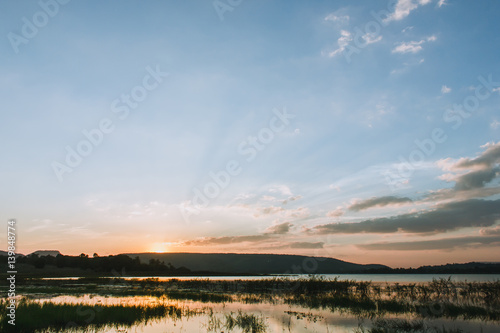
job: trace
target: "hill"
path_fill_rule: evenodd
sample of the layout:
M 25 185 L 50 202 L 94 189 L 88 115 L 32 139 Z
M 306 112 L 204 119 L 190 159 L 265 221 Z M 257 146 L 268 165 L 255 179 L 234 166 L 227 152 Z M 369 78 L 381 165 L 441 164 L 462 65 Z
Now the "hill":
M 370 265 L 357 264 L 336 259 L 323 257 L 315 257 L 295 255 L 261 254 L 207 253 L 208 254 L 196 253 L 127 253 L 132 258 L 139 257 L 142 263 L 146 263 L 153 259 L 172 264 L 175 267 L 185 267 L 192 271 L 203 272 L 213 272 L 233 274 L 329 274 L 352 273 L 361 273 L 368 270 L 389 269 L 387 266 L 374 264 Z

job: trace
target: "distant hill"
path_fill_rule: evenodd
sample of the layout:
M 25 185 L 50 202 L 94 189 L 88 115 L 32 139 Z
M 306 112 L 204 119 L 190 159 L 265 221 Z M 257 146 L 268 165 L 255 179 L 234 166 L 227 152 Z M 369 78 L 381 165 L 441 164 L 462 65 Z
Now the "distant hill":
M 373 269 L 368 271 L 367 273 L 384 274 L 390 273 L 391 274 L 500 274 L 500 263 L 488 262 L 490 263 L 482 262 L 470 262 L 468 263 L 457 263 L 441 265 L 427 266 L 421 266 L 417 268 L 410 268 L 380 269 Z
M 61 254 L 60 251 L 56 250 L 38 250 L 30 254 L 35 254 L 39 256 L 45 256 L 49 255 L 55 257 L 57 257 L 57 255 Z
M 358 273 L 364 272 L 368 270 L 391 269 L 387 266 L 374 264 L 368 265 L 357 264 L 331 258 L 321 257 L 314 257 L 295 255 L 259 254 L 210 253 L 206 254 L 198 253 L 128 253 L 127 255 L 133 258 L 139 257 L 142 263 L 146 263 L 153 259 L 172 264 L 175 267 L 185 267 L 192 271 L 216 272 L 220 273 L 237 274 L 323 274 Z
M 56 257 L 59 254 L 61 254 L 60 251 L 56 250 L 38 250 L 30 254 L 35 254 L 39 256 L 46 256 L 48 255 Z M 0 256 L 8 256 L 8 252 L 6 251 L 0 250 Z M 24 256 L 24 254 L 18 253 L 16 251 L 16 257 L 19 256 Z
M 0 250 L 0 256 L 8 256 L 8 252 L 6 251 Z M 16 253 L 16 257 L 23 256 L 24 256 L 24 255 L 20 253 Z

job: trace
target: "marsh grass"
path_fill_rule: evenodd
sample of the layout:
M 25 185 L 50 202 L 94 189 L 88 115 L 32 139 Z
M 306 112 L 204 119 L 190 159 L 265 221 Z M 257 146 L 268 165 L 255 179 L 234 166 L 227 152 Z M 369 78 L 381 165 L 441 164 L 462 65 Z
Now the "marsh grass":
M 212 312 L 208 313 L 209 317 L 207 324 L 205 325 L 208 332 L 220 332 L 225 330 L 232 331 L 236 328 L 240 329 L 245 333 L 261 333 L 266 332 L 267 326 L 263 317 L 252 314 L 243 313 L 241 310 L 236 313 L 233 312 L 225 314 L 224 321 Z
M 462 329 L 458 328 L 447 328 L 434 326 L 421 320 L 392 319 L 378 319 L 374 321 L 371 329 L 365 329 L 361 324 L 355 332 L 356 333 L 465 333 Z
M 115 326 L 122 325 L 129 327 L 141 323 L 146 323 L 150 321 L 167 317 L 177 319 L 195 314 L 196 312 L 173 305 L 160 304 L 146 305 L 135 305 L 131 304 L 115 305 L 101 305 L 93 306 L 82 304 L 56 303 L 47 302 L 41 303 L 26 299 L 21 299 L 17 305 L 16 314 L 16 326 L 9 325 L 6 321 L 10 318 L 6 317 L 7 305 L 7 301 L 0 301 L 0 332 L 6 332 L 15 328 L 15 332 L 31 332 L 41 329 L 49 329 L 52 331 L 62 331 L 70 327 L 79 327 L 91 325 L 97 328 L 103 327 L 107 325 L 111 325 Z
M 422 284 L 373 284 L 369 282 L 357 282 L 353 280 L 328 280 L 321 277 L 312 276 L 306 279 L 273 278 L 258 280 L 217 280 L 201 279 L 160 281 L 156 279 L 133 280 L 102 278 L 84 278 L 76 280 L 25 280 L 18 288 L 28 294 L 35 293 L 73 295 L 150 296 L 172 300 L 186 300 L 205 303 L 227 303 L 231 302 L 299 305 L 310 309 L 325 309 L 367 318 L 379 318 L 387 314 L 410 314 L 415 317 L 424 319 L 447 318 L 471 320 L 476 319 L 492 321 L 500 321 L 500 281 L 492 282 L 454 282 L 449 279 L 441 279 Z M 155 306 L 127 305 L 102 306 L 102 311 L 95 311 L 95 319 L 91 322 L 96 325 L 107 325 L 111 324 L 130 325 L 168 316 L 173 318 L 186 315 L 185 311 L 174 306 L 161 303 Z M 86 326 L 85 317 L 77 313 L 78 305 L 29 302 L 25 300 L 19 304 L 17 318 L 27 321 L 17 327 L 28 327 L 45 324 L 57 327 L 71 321 Z M 227 316 L 223 319 L 212 315 L 207 327 L 223 328 L 238 327 L 245 331 L 245 327 L 260 327 L 258 319 L 240 313 Z M 5 313 L 6 301 L 0 301 L 0 313 Z M 4 315 L 0 319 L 0 329 L 5 328 L 6 319 Z

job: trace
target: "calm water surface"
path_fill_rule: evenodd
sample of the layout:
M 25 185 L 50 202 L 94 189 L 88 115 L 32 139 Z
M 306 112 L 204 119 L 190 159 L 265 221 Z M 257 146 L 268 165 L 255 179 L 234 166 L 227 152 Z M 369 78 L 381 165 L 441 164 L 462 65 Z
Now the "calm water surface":
M 462 282 L 466 281 L 471 282 L 491 282 L 500 280 L 500 274 L 322 274 L 322 276 L 328 279 L 338 278 L 340 280 L 370 281 L 375 282 L 407 283 L 430 282 L 434 279 L 446 279 L 451 278 L 452 281 L 457 282 Z M 160 277 L 156 276 L 140 277 L 119 277 L 125 279 L 141 279 L 156 278 L 161 281 L 165 281 L 173 279 L 184 280 L 200 279 L 219 280 L 256 280 L 267 279 L 275 277 L 286 277 L 291 279 L 304 278 L 308 278 L 310 275 L 302 275 L 282 275 L 260 276 L 202 276 L 196 277 L 192 276 L 178 277 Z M 68 278 L 45 278 L 48 279 L 79 279 L 79 277 L 70 277 Z
M 262 303 L 256 304 L 246 304 L 241 302 L 223 303 L 204 303 L 193 301 L 182 301 L 146 296 L 124 297 L 115 297 L 84 295 L 82 296 L 61 296 L 40 298 L 38 302 L 70 303 L 85 304 L 83 315 L 89 316 L 93 308 L 98 311 L 100 305 L 123 304 L 152 305 L 159 303 L 174 305 L 192 310 L 194 314 L 177 318 L 166 318 L 151 321 L 130 327 L 123 326 L 107 327 L 94 332 L 141 332 L 148 333 L 215 332 L 238 333 L 244 331 L 240 328 L 228 329 L 223 327 L 227 315 L 236 316 L 239 312 L 259 318 L 265 326 L 264 332 L 274 333 L 281 332 L 295 332 L 299 333 L 308 332 L 337 332 L 341 333 L 354 332 L 360 325 L 366 329 L 370 328 L 372 323 L 370 319 L 344 312 L 308 308 L 295 305 Z M 459 328 L 466 332 L 500 333 L 500 324 L 492 322 L 487 323 L 476 320 L 472 321 L 437 319 L 425 322 L 432 326 L 449 329 L 455 329 Z M 384 319 L 415 319 L 410 314 L 401 316 L 385 316 Z

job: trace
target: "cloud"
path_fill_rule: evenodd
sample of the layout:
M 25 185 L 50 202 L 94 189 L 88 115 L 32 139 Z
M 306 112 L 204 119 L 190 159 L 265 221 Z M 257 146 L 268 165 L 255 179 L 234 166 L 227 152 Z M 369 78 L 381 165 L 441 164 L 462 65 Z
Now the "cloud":
M 281 207 L 271 206 L 269 207 L 260 208 L 258 213 L 254 214 L 256 216 L 269 215 L 273 215 L 278 213 L 284 211 L 284 208 Z
M 300 199 L 303 197 L 300 195 L 295 195 L 297 196 L 292 196 L 282 201 L 282 204 L 285 205 L 290 202 L 292 202 Z
M 324 244 L 323 242 L 293 242 L 289 244 L 290 249 L 291 248 L 302 249 L 318 249 L 323 248 Z
M 467 191 L 485 187 L 495 179 L 500 176 L 500 142 L 496 143 L 489 143 L 481 147 L 486 150 L 474 158 L 462 158 L 457 161 L 450 159 L 445 159 L 439 160 L 436 164 L 444 170 L 451 171 L 451 173 L 444 174 L 439 178 L 448 181 L 454 181 L 455 185 L 454 190 L 459 191 Z
M 279 214 L 279 216 L 286 218 L 305 218 L 309 216 L 311 211 L 306 207 L 299 207 L 295 209 L 284 209 L 283 207 L 273 206 L 258 208 L 258 211 L 253 215 L 256 217 L 266 216 Z
M 338 39 L 337 42 L 339 47 L 337 49 L 333 51 L 328 54 L 329 57 L 333 57 L 342 53 L 352 40 L 352 36 L 350 32 L 346 30 L 341 30 L 341 35 Z
M 326 21 L 330 21 L 342 24 L 344 24 L 348 23 L 350 19 L 349 15 L 344 15 L 339 13 L 339 11 L 337 11 L 328 15 L 323 19 Z
M 439 0 L 438 5 L 438 7 L 442 7 L 442 6 L 447 4 L 446 1 L 448 0 Z
M 414 54 L 419 52 L 423 49 L 422 45 L 427 42 L 436 41 L 437 37 L 433 35 L 431 36 L 426 38 L 419 41 L 402 42 L 397 45 L 392 51 L 392 53 L 398 53 L 403 54 L 408 53 L 412 53 Z
M 293 194 L 288 186 L 284 185 L 277 185 L 275 186 L 270 188 L 268 191 L 272 193 L 279 193 L 283 195 L 290 196 L 294 195 Z
M 488 169 L 473 171 L 457 177 L 455 180 L 456 184 L 455 185 L 455 189 L 460 191 L 461 190 L 469 190 L 479 188 L 483 188 L 486 184 L 491 182 L 494 179 L 500 175 L 500 168 L 491 168 L 493 169 Z
M 495 226 L 497 227 L 492 228 L 488 228 L 482 229 L 480 230 L 480 234 L 486 236 L 500 236 L 500 225 Z
M 401 20 L 408 16 L 409 15 L 411 11 L 416 9 L 420 6 L 425 5 L 431 2 L 431 0 L 398 0 L 395 6 L 395 9 L 393 13 L 388 16 L 386 20 L 387 22 L 392 21 L 396 21 Z
M 337 39 L 338 48 L 327 55 L 330 57 L 334 57 L 344 52 L 347 47 L 352 40 L 353 42 L 353 37 L 352 33 L 347 30 L 341 30 L 341 36 Z M 383 37 L 377 33 L 372 33 L 368 32 L 361 36 L 364 41 L 364 45 L 374 44 L 382 40 Z
M 500 121 L 499 121 L 495 119 L 495 120 L 492 121 L 492 123 L 490 123 L 490 127 L 495 130 L 499 128 L 500 126 Z
M 235 236 L 210 237 L 208 237 L 192 240 L 186 241 L 181 244 L 184 246 L 199 246 L 220 245 L 224 245 L 237 243 L 250 242 L 260 242 L 272 239 L 272 236 L 269 234 L 264 234 L 262 235 Z
M 342 207 L 337 207 L 336 209 L 331 211 L 327 212 L 326 216 L 329 217 L 336 218 L 341 216 L 345 213 L 344 212 Z
M 305 207 L 298 207 L 300 208 L 289 210 L 285 210 L 284 213 L 284 217 L 287 218 L 306 218 L 310 216 L 310 212 L 309 208 Z
M 422 46 L 421 45 L 424 41 L 422 40 L 418 42 L 416 41 L 412 41 L 407 43 L 403 42 L 401 43 L 396 47 L 392 50 L 392 53 L 402 53 L 400 54 L 409 53 L 416 53 L 422 50 Z
M 456 168 L 468 168 L 479 167 L 490 168 L 494 165 L 500 162 L 500 141 L 496 143 L 491 142 L 484 145 L 480 147 L 487 149 L 477 157 L 472 159 L 467 158 L 463 158 L 458 161 L 454 166 Z
M 373 33 L 366 33 L 366 34 L 362 36 L 362 37 L 367 45 L 371 44 L 376 43 L 382 40 L 383 37 L 381 36 L 377 36 L 377 34 Z
M 434 210 L 424 211 L 394 216 L 392 217 L 370 219 L 354 223 L 333 223 L 312 227 L 313 231 L 320 234 L 346 234 L 369 233 L 394 233 L 398 232 L 411 233 L 441 233 L 468 227 L 488 227 L 493 225 L 500 216 L 500 199 L 493 201 L 472 199 L 464 201 L 447 203 L 438 205 Z
M 349 210 L 354 211 L 360 211 L 375 207 L 382 207 L 392 205 L 400 205 L 412 202 L 412 199 L 406 197 L 384 196 L 382 197 L 375 197 L 365 200 L 357 202 L 348 207 Z
M 375 250 L 398 251 L 410 251 L 433 250 L 445 250 L 469 248 L 475 248 L 485 246 L 500 246 L 500 237 L 498 235 L 490 237 L 472 236 L 448 238 L 422 241 L 388 242 L 365 244 L 355 245 L 359 248 L 372 251 Z
M 450 93 L 452 90 L 451 88 L 446 86 L 447 85 L 443 85 L 441 88 L 441 93 L 444 94 Z
M 289 232 L 291 227 L 293 226 L 293 224 L 286 222 L 284 223 L 283 223 L 271 226 L 270 227 L 266 229 L 265 233 L 268 234 L 285 234 Z

